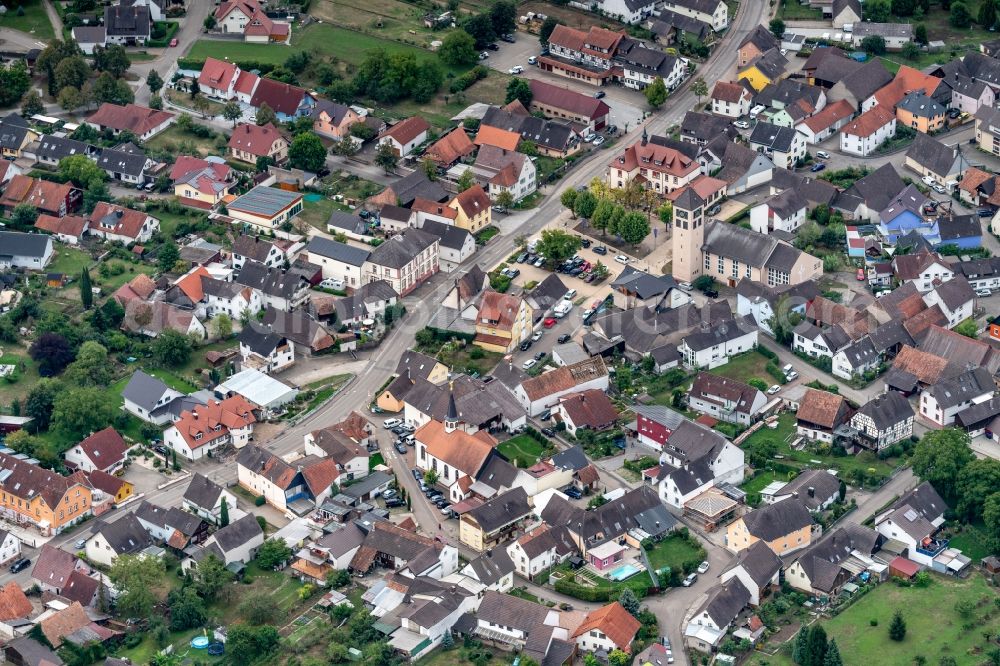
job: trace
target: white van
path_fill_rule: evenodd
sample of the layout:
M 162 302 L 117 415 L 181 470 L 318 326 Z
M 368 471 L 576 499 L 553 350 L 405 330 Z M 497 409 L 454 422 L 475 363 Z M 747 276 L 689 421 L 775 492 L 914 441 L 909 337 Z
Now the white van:
M 561 300 L 553 309 L 553 315 L 557 318 L 562 318 L 566 316 L 572 309 L 573 305 L 572 301 L 566 300 Z
M 755 120 L 761 112 L 762 112 L 767 108 L 763 105 L 758 104 L 751 109 L 749 113 L 750 119 Z

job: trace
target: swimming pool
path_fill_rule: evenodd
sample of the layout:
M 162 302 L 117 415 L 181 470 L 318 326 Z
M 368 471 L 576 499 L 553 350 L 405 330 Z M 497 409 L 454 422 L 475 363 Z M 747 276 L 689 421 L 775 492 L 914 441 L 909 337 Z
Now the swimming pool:
M 190 643 L 191 647 L 198 649 L 206 649 L 209 645 L 209 639 L 205 636 L 197 636 L 192 639 Z
M 640 572 L 640 568 L 632 564 L 625 564 L 617 567 L 609 572 L 607 578 L 613 581 L 622 581 Z

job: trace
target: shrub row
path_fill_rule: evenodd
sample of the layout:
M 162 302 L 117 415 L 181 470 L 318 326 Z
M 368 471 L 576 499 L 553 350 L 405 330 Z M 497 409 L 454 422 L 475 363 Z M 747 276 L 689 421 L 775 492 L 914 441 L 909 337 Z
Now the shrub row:
M 487 77 L 489 73 L 489 69 L 481 65 L 477 65 L 467 72 L 453 79 L 449 88 L 451 93 L 457 93 L 466 90 L 478 81 Z

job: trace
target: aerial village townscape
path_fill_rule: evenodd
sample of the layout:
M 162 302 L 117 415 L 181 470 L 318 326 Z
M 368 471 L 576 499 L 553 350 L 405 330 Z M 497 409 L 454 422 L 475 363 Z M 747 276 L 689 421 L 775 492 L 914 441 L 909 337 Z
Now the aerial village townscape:
M 600 666 L 1000 666 L 1000 0 L 119 0 L 0 0 L 0 661 L 18 666 L 328 666 Z

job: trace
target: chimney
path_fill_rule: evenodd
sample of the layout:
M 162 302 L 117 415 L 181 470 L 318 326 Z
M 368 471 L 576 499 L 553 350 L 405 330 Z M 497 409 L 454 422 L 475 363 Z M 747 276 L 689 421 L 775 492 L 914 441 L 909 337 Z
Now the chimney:
M 807 493 L 810 498 L 814 498 L 815 496 L 815 491 L 814 487 L 808 487 L 807 492 Z

